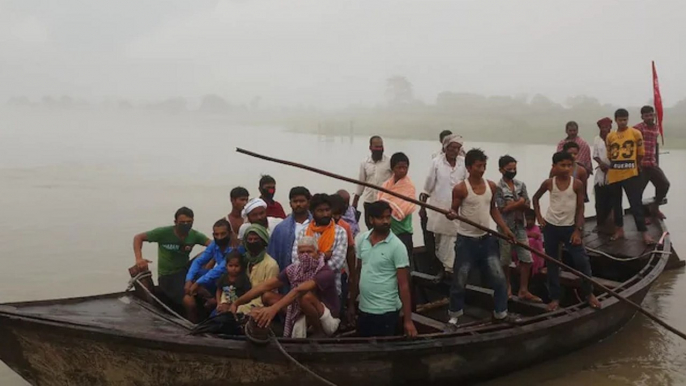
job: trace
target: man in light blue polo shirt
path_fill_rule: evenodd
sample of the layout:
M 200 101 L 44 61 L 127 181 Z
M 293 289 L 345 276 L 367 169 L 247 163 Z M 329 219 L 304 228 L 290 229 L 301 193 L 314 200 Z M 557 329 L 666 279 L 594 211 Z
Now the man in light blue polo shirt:
M 403 312 L 403 327 L 406 335 L 413 337 L 417 335 L 417 331 L 411 319 L 411 297 L 409 283 L 409 260 L 407 250 L 402 242 L 391 231 L 391 208 L 387 202 L 377 201 L 368 205 L 366 214 L 373 229 L 359 235 L 356 242 L 357 256 L 360 261 L 356 268 L 359 285 L 352 285 L 351 291 L 349 312 L 354 313 L 354 302 L 359 291 L 360 298 L 357 331 L 361 337 L 383 336 L 392 336 L 396 334 L 401 307 Z

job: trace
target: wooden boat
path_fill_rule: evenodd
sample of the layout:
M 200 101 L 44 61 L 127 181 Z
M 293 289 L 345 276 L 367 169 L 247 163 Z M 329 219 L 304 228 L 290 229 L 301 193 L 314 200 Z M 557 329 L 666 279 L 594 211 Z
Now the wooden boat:
M 272 385 L 280 386 L 314 384 L 315 380 L 286 360 L 273 342 L 265 346 L 258 346 L 240 336 L 223 338 L 208 336 L 192 336 L 170 315 L 159 310 L 129 292 L 68 299 L 5 304 L 0 305 L 0 359 L 30 383 L 36 385 Z M 635 315 L 635 310 L 617 299 L 598 293 L 603 309 L 594 310 L 574 296 L 574 290 L 581 282 L 570 275 L 563 275 L 564 296 L 561 310 L 546 313 L 544 305 L 526 303 L 514 298 L 508 308 L 520 318 L 515 324 L 495 324 L 490 321 L 492 306 L 491 290 L 477 285 L 468 287 L 466 316 L 461 329 L 445 332 L 446 309 L 444 300 L 448 283 L 432 272 L 432 261 L 419 251 L 416 256 L 413 286 L 417 303 L 413 316 L 421 336 L 411 340 L 402 337 L 367 339 L 352 336 L 323 339 L 279 339 L 281 346 L 295 359 L 316 373 L 340 385 L 364 386 L 433 384 L 442 385 L 466 384 L 503 375 L 589 345 L 618 331 Z M 643 258 L 640 267 L 624 265 L 619 261 L 594 257 L 592 261 L 595 277 L 624 296 L 640 304 L 654 281 L 666 266 L 671 245 L 663 222 L 649 227 L 654 237 L 663 239 L 663 244 Z M 644 249 L 631 250 L 639 234 L 629 226 L 634 222 L 627 218 L 627 240 L 612 245 L 627 255 L 638 256 Z M 585 239 L 592 240 L 594 221 L 587 221 Z M 545 298 L 545 290 L 534 279 L 532 289 Z M 610 246 L 597 246 L 609 252 Z

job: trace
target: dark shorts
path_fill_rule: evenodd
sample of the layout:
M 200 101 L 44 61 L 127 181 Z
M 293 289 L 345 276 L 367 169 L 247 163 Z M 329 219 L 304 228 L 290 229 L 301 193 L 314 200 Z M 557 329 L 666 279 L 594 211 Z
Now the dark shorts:
M 400 310 L 381 314 L 371 314 L 360 311 L 358 316 L 357 329 L 359 336 L 364 337 L 376 337 L 394 336 L 398 334 L 399 316 Z
M 185 293 L 184 288 L 187 271 L 183 269 L 183 271 L 168 275 L 158 276 L 159 289 L 166 298 L 173 303 L 180 305 L 183 304 L 183 300 Z

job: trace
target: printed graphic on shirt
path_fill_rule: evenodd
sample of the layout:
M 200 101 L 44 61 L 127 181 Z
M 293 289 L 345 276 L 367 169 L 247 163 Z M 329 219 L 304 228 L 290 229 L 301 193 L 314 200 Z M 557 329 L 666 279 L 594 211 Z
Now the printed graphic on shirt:
M 638 158 L 644 156 L 645 151 L 642 134 L 637 130 L 632 128 L 627 128 L 626 130 L 613 132 L 608 134 L 606 142 L 607 148 L 607 154 L 612 168 L 608 171 L 607 178 L 610 184 L 628 179 L 638 175 Z
M 642 146 L 642 142 L 640 139 L 637 144 L 633 138 L 626 140 L 622 143 L 615 142 L 611 144 L 610 151 L 610 159 L 612 168 L 623 170 L 636 168 L 636 148 Z

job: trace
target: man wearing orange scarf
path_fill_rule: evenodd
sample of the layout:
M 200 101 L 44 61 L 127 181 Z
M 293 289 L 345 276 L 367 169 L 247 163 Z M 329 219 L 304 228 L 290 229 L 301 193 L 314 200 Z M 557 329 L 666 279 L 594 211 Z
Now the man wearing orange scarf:
M 346 264 L 346 258 L 348 245 L 347 234 L 345 230 L 334 222 L 332 218 L 331 204 L 330 197 L 326 194 L 315 194 L 310 201 L 310 209 L 313 219 L 296 237 L 292 256 L 294 264 L 298 259 L 297 246 L 299 241 L 302 237 L 309 236 L 313 237 L 317 240 L 319 251 L 324 254 L 327 264 L 336 273 L 336 288 L 339 295 L 341 294 L 341 270 Z

